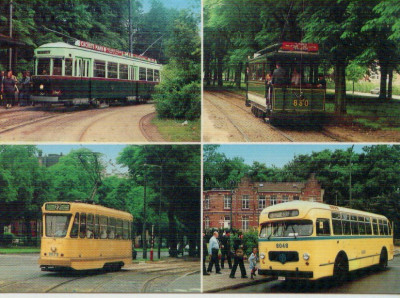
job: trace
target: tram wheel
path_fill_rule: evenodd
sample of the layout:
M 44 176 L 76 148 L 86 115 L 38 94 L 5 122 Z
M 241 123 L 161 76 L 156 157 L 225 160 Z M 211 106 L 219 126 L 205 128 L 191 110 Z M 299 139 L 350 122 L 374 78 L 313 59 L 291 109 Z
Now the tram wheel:
M 347 258 L 345 254 L 341 253 L 336 257 L 333 273 L 333 278 L 336 283 L 340 284 L 347 280 L 349 273 L 349 266 Z
M 386 269 L 388 265 L 388 255 L 387 251 L 385 247 L 383 247 L 380 255 L 379 264 L 378 266 L 381 271 L 382 269 L 382 271 Z

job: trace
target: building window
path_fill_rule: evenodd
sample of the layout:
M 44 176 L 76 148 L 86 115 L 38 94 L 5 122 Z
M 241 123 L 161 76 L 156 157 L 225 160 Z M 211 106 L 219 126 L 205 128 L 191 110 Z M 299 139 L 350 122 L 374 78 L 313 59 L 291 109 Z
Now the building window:
M 249 220 L 248 216 L 243 216 L 242 219 L 242 229 L 243 231 L 247 231 L 249 228 Z
M 204 209 L 210 209 L 210 199 L 209 195 L 207 195 L 205 196 L 204 205 Z
M 290 201 L 289 200 L 289 199 L 288 195 L 283 195 L 282 198 L 282 203 Z
M 224 228 L 230 228 L 230 216 L 224 216 Z
M 262 209 L 266 208 L 266 197 L 264 196 L 259 196 L 258 201 L 258 209 Z
M 270 199 L 270 206 L 276 205 L 277 203 L 277 196 L 276 195 L 272 195 Z
M 299 200 L 299 196 L 293 196 L 293 200 Z
M 242 198 L 242 209 L 249 209 L 249 195 L 243 195 Z
M 224 195 L 224 209 L 230 209 L 231 207 L 231 195 L 226 195 L 228 194 Z
M 206 216 L 204 220 L 204 225 L 205 229 L 209 229 L 210 227 L 210 220 L 208 216 Z

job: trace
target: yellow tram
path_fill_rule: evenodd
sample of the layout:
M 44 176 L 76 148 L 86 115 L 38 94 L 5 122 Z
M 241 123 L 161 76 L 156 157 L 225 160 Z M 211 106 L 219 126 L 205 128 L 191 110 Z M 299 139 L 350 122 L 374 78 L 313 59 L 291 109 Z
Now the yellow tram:
M 352 209 L 344 208 L 315 202 L 293 201 L 272 206 L 264 209 L 260 215 L 259 226 L 259 242 L 260 264 L 259 274 L 277 276 L 281 281 L 287 278 L 306 279 L 314 280 L 325 277 L 332 277 L 337 281 L 345 280 L 349 272 L 377 264 L 382 269 L 386 268 L 388 261 L 392 259 L 394 254 L 393 231 L 389 220 L 384 216 Z
M 42 206 L 43 220 L 43 224 L 39 265 L 43 271 L 53 271 L 67 269 L 81 270 L 98 269 L 104 268 L 114 270 L 119 270 L 123 265 L 131 264 L 132 260 L 132 243 L 131 230 L 133 218 L 131 214 L 97 205 L 75 202 L 47 202 Z

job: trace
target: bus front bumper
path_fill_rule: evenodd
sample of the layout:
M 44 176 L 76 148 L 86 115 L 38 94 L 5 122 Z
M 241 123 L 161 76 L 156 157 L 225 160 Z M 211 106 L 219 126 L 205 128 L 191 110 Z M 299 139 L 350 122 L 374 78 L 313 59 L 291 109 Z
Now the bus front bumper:
M 309 271 L 295 271 L 281 270 L 259 269 L 258 272 L 259 275 L 266 275 L 276 277 L 281 277 L 297 279 L 298 278 L 305 278 L 312 279 L 313 277 L 313 272 Z

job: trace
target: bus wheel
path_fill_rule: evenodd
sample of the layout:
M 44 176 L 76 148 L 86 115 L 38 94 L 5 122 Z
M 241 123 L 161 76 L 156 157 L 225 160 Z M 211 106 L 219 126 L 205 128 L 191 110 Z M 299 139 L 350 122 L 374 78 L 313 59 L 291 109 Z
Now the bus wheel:
M 382 271 L 386 269 L 388 264 L 388 255 L 387 251 L 385 247 L 383 247 L 380 255 L 379 264 L 378 266 L 381 271 L 382 269 Z
M 345 254 L 341 253 L 336 258 L 334 266 L 333 274 L 333 278 L 336 283 L 340 284 L 347 280 L 349 272 L 349 267 L 347 258 Z

